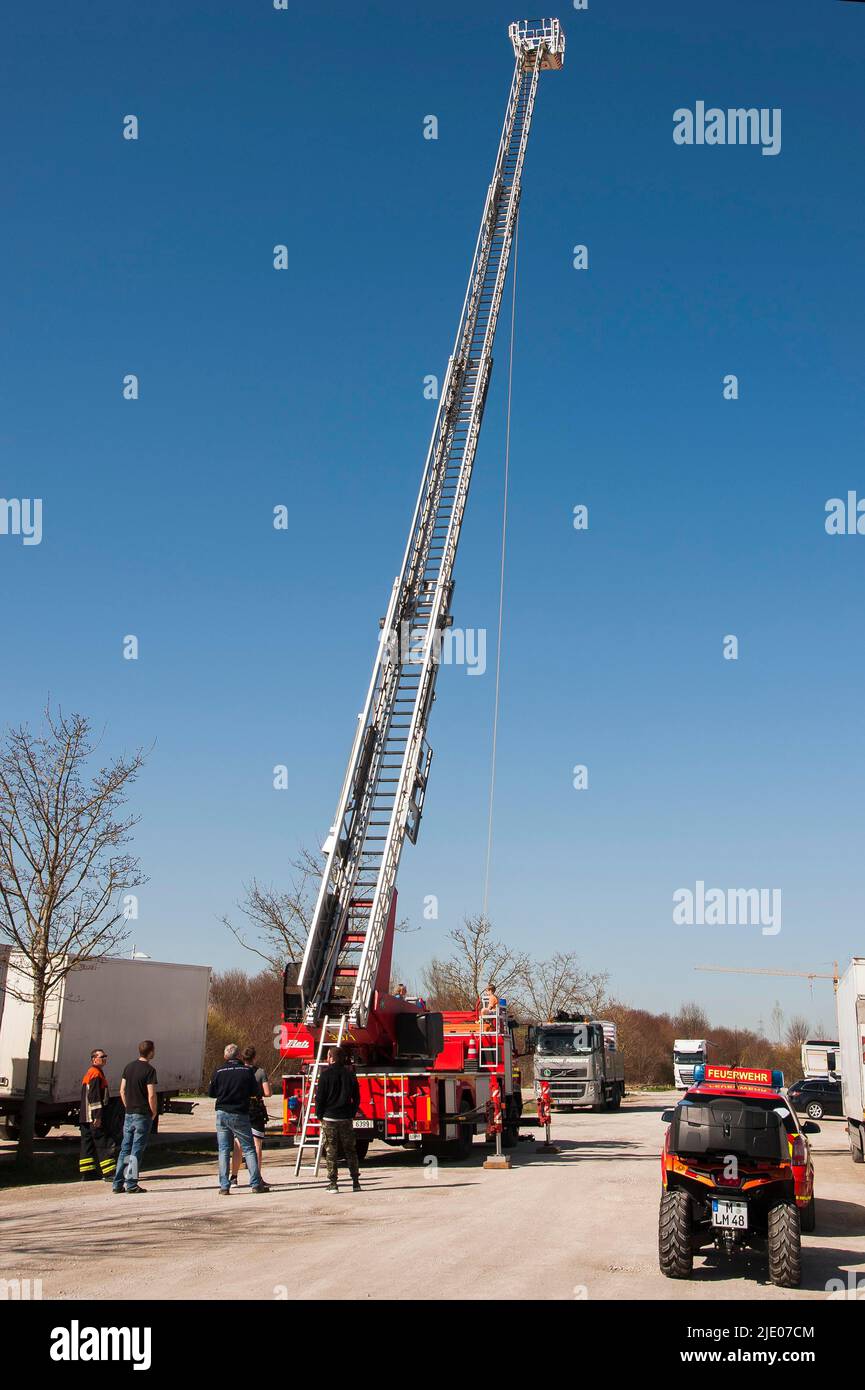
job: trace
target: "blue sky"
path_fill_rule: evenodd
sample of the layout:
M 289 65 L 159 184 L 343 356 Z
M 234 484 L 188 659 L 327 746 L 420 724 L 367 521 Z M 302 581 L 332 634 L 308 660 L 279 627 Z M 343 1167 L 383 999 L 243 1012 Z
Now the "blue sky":
M 274 11 L 270 0 L 94 1 L 83 9 L 48 0 L 6 13 L 2 101 L 7 174 L 3 233 L 2 496 L 43 498 L 42 545 L 0 535 L 0 580 L 6 600 L 0 702 L 3 723 L 34 718 L 47 696 L 91 715 L 111 750 L 156 742 L 136 793 L 137 848 L 149 877 L 134 940 L 153 956 L 221 965 L 250 963 L 218 922 L 253 876 L 279 885 L 300 844 L 315 845 L 330 823 L 392 578 L 398 567 L 434 411 L 422 379 L 446 365 L 511 75 L 507 5 L 332 4 L 307 15 Z M 694 974 L 697 962 L 802 970 L 865 951 L 861 902 L 863 746 L 862 537 L 825 535 L 825 500 L 865 488 L 863 461 L 863 176 L 861 120 L 865 6 L 823 3 L 591 3 L 587 12 L 560 9 L 568 43 L 565 70 L 542 77 L 524 176 L 517 297 L 508 560 L 491 915 L 500 936 L 527 950 L 575 949 L 628 1002 L 660 1010 L 697 997 L 718 1021 L 767 1022 L 773 1005 L 831 1020 L 831 990 L 795 982 Z M 455 623 L 490 631 L 487 674 L 445 668 L 429 736 L 436 754 L 421 839 L 403 858 L 399 905 L 419 931 L 399 940 L 396 956 L 408 977 L 482 901 L 501 515 L 507 336 L 502 330 L 456 576 Z M 782 108 L 782 152 L 673 144 L 673 110 L 696 104 Z M 673 927 L 672 893 L 695 884 L 782 889 L 783 929 Z M 140 400 L 121 398 L 127 372 L 140 376 Z M 439 896 L 439 921 L 422 920 L 424 895 Z M 573 506 L 589 506 L 589 531 L 573 531 Z M 589 766 L 589 790 L 572 789 L 574 764 Z M 121 138 L 126 113 L 140 117 L 139 140 Z M 574 244 L 589 246 L 589 270 L 572 268 Z M 272 269 L 274 244 L 288 245 L 289 269 Z M 139 637 L 139 660 L 123 661 L 122 638 Z M 738 662 L 721 658 L 727 633 L 740 639 Z M 739 400 L 721 396 L 726 373 L 739 376 Z M 274 505 L 288 506 L 288 531 L 273 531 Z M 271 787 L 276 763 L 289 766 L 288 790 Z M 439 139 L 422 139 L 426 115 L 438 116 Z

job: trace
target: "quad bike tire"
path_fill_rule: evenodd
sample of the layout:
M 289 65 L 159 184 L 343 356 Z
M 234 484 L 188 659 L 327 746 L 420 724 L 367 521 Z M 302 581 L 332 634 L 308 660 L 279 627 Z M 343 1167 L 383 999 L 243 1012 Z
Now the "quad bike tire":
M 801 1229 L 799 1213 L 795 1203 L 783 1202 L 770 1207 L 768 1218 L 768 1251 L 770 1280 L 775 1286 L 791 1288 L 799 1287 L 801 1280 Z
M 690 1196 L 683 1188 L 662 1191 L 659 1215 L 659 1268 L 667 1278 L 691 1278 L 693 1271 L 692 1218 L 692 1205 Z

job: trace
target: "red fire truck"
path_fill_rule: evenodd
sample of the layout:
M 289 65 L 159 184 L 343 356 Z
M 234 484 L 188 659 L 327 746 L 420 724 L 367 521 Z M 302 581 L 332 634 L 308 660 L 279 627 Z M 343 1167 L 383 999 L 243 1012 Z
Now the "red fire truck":
M 281 1055 L 303 1062 L 301 1074 L 284 1078 L 286 1133 L 297 1136 L 299 1171 L 305 1145 L 317 1144 L 313 1100 L 319 1070 L 330 1044 L 343 1044 L 352 1059 L 361 1087 L 360 1134 L 393 1143 L 463 1152 L 479 1126 L 513 1141 L 519 1116 L 519 1090 L 514 1084 L 512 1031 L 502 1007 L 443 1013 L 389 994 L 398 868 L 406 839 L 417 842 L 432 756 L 427 737 L 443 643 L 452 622 L 454 568 L 492 367 L 492 353 L 520 201 L 523 166 L 540 73 L 562 67 L 565 42 L 558 20 L 513 23 L 509 30 L 515 63 L 492 180 L 488 186 L 455 342 L 442 383 L 438 407 L 400 571 L 391 590 L 335 816 L 324 845 L 325 867 L 302 961 L 287 973 Z M 350 585 L 352 570 L 347 557 L 336 557 L 335 575 Z
M 331 1022 L 326 1029 L 311 1027 L 299 1019 L 297 987 L 286 983 L 285 1014 L 281 1039 L 281 1056 L 301 1062 L 301 1072 L 283 1077 L 283 1129 L 297 1143 L 318 1147 L 319 1130 L 310 1101 L 317 1077 L 319 1059 L 323 1060 L 328 1045 L 339 1043 L 352 1060 L 359 1082 L 361 1105 L 354 1123 L 359 1158 L 364 1159 L 372 1139 L 449 1159 L 466 1157 L 476 1133 L 483 1132 L 489 1141 L 501 1130 L 503 1148 L 516 1145 L 522 1102 L 513 1023 L 503 1003 L 468 1011 L 430 1012 L 422 1000 L 401 998 L 377 989 L 366 1027 Z M 380 972 L 386 982 L 390 972 L 396 895 Z

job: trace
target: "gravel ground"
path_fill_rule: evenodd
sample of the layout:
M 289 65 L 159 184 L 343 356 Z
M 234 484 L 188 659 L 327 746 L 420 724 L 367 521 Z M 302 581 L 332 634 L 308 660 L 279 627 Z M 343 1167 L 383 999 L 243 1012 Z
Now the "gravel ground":
M 267 1148 L 264 1169 L 273 1191 L 257 1197 L 243 1185 L 227 1200 L 217 1197 L 215 1159 L 202 1154 L 195 1138 L 212 1142 L 211 1106 L 205 1101 L 193 1117 L 166 1117 L 141 1175 L 147 1192 L 139 1197 L 114 1197 L 106 1186 L 64 1182 L 0 1191 L 3 1254 L 0 1278 L 40 1278 L 45 1299 L 135 1298 L 460 1298 L 825 1299 L 827 1281 L 857 1273 L 865 1286 L 865 1169 L 851 1163 L 843 1121 L 827 1119 L 813 1141 L 818 1201 L 817 1233 L 803 1238 L 803 1288 L 783 1291 L 768 1284 L 765 1258 L 698 1255 L 692 1282 L 667 1281 L 658 1273 L 656 1249 L 661 1111 L 676 1098 L 657 1094 L 629 1097 L 618 1113 L 555 1116 L 553 1136 L 561 1152 L 544 1156 L 532 1141 L 518 1145 L 510 1172 L 483 1170 L 484 1145 L 463 1163 L 422 1166 L 416 1155 L 374 1144 L 363 1171 L 363 1192 L 329 1196 L 308 1172 L 296 1181 L 291 1148 Z M 75 1131 L 44 1142 L 43 1153 L 74 1152 Z M 180 1138 L 193 1145 L 191 1155 L 163 1151 Z

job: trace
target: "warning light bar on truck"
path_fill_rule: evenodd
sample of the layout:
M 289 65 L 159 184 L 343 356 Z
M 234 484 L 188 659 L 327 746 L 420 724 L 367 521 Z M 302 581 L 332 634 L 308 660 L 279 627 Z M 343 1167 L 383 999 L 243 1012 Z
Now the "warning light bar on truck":
M 784 1085 L 783 1073 L 779 1069 L 759 1068 L 731 1067 L 712 1064 L 705 1064 L 694 1069 L 694 1084 L 725 1085 L 747 1088 L 763 1088 L 779 1091 Z

